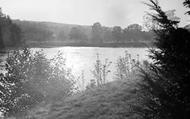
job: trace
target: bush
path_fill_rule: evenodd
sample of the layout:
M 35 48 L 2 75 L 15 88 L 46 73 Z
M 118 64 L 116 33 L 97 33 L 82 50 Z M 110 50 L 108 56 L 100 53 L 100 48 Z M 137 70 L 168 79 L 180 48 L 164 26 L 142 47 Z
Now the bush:
M 0 103 L 0 109 L 5 112 L 5 115 L 15 115 L 18 113 L 25 112 L 37 104 L 43 101 L 55 101 L 55 99 L 62 98 L 71 94 L 74 88 L 74 84 L 73 77 L 70 70 L 66 68 L 64 64 L 65 60 L 61 56 L 60 52 L 55 58 L 51 59 L 47 59 L 43 52 L 39 51 L 33 54 L 31 52 L 29 49 L 24 49 L 22 50 L 16 50 L 10 53 L 10 54 L 6 61 L 6 70 L 7 74 L 1 77 L 0 84 L 1 88 L 0 89 L 1 94 Z

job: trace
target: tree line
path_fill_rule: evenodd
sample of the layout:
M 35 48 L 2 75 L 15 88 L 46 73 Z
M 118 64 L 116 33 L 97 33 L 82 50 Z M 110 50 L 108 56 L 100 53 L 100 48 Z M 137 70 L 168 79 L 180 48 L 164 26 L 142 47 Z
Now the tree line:
M 155 14 L 149 14 L 151 17 L 154 25 L 153 30 L 155 37 L 155 43 L 156 49 L 150 49 L 151 54 L 150 57 L 155 62 L 147 64 L 146 68 L 141 68 L 141 82 L 138 82 L 137 91 L 135 91 L 138 100 L 135 104 L 131 104 L 131 108 L 132 112 L 138 114 L 140 118 L 145 119 L 189 119 L 190 115 L 190 96 L 189 92 L 190 86 L 190 58 L 189 51 L 190 41 L 189 43 L 190 35 L 189 30 L 178 26 L 180 21 L 174 19 L 170 19 L 161 8 L 157 0 L 149 0 L 149 3 L 144 3 L 157 13 Z M 57 67 L 61 64 L 59 63 L 64 63 L 59 54 L 53 61 L 57 61 L 52 66 L 51 60 L 46 59 L 43 53 L 38 52 L 33 54 L 27 49 L 14 51 L 7 59 L 6 66 L 7 75 L 1 75 L 0 80 L 0 111 L 8 115 L 11 114 L 15 114 L 31 107 L 31 104 L 35 104 L 46 99 L 52 99 L 54 100 L 57 95 L 62 96 L 72 94 L 73 84 L 72 80 L 72 75 L 67 75 L 69 71 L 64 68 Z M 100 85 L 103 81 L 104 83 L 103 74 L 105 77 L 108 70 L 103 68 L 109 65 L 109 61 L 102 65 L 98 59 L 95 65 L 94 74 L 97 78 Z M 98 39 L 95 43 L 102 43 L 101 39 L 102 27 L 100 23 L 95 23 L 92 27 L 94 34 L 94 38 Z M 127 74 L 127 67 L 120 66 L 126 64 L 122 57 L 118 66 L 119 66 L 122 74 Z M 183 3 L 185 7 L 190 8 L 190 0 L 185 0 Z M 115 35 L 120 33 L 121 29 L 117 26 Z M 60 89 L 58 88 L 60 84 L 66 84 Z M 119 74 L 120 78 L 124 78 L 127 76 Z M 138 25 L 135 25 L 136 28 L 141 29 Z M 187 11 L 187 15 L 189 15 L 190 11 Z M 56 91 L 53 94 L 52 91 Z
M 92 44 L 113 43 L 121 43 L 119 44 L 126 43 L 137 43 L 135 44 L 142 43 L 149 44 L 152 42 L 153 32 L 151 31 L 144 31 L 142 27 L 143 26 L 141 26 L 137 24 L 132 24 L 128 26 L 129 27 L 123 29 L 119 26 L 109 27 L 102 26 L 99 22 L 94 23 L 92 26 L 86 26 L 74 25 L 62 24 L 38 22 L 24 21 L 15 20 L 14 22 L 20 27 L 23 32 L 23 38 L 26 43 L 43 43 L 47 42 L 52 43 L 58 42 L 61 43 L 73 43 L 81 45 L 86 44 Z
M 22 45 L 24 43 L 21 40 L 21 29 L 14 23 L 12 21 L 9 16 L 3 13 L 2 12 L 1 7 L 0 10 L 0 49 L 2 49 L 6 47 L 17 47 Z

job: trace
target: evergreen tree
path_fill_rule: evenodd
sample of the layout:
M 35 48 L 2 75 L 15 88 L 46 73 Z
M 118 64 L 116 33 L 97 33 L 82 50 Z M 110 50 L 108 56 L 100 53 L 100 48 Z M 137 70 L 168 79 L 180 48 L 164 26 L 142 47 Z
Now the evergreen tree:
M 4 49 L 5 46 L 4 45 L 3 36 L 2 38 L 2 34 L 1 30 L 2 32 L 1 25 L 0 23 L 0 50 Z
M 185 0 L 184 2 L 184 6 L 187 6 L 185 7 L 190 8 L 190 0 Z M 190 9 L 188 12 L 187 10 L 187 14 L 189 14 L 190 16 Z
M 1 7 L 0 10 L 0 50 L 3 49 L 4 49 L 5 45 L 4 47 L 3 35 L 2 37 L 2 32 L 3 18 L 3 14 L 1 10 Z
M 1 8 L 0 10 L 0 49 L 2 49 L 6 46 L 13 47 L 17 47 L 23 45 L 23 42 L 21 40 L 21 31 L 19 27 L 15 24 L 12 21 L 9 16 L 2 13 Z
M 155 46 L 157 46 L 157 49 L 152 49 L 151 51 L 152 55 L 150 56 L 154 61 L 153 65 L 148 72 L 143 72 L 143 77 L 144 81 L 141 85 L 143 91 L 144 105 L 146 105 L 142 112 L 142 115 L 147 118 L 170 119 L 188 119 L 190 110 L 190 95 L 188 92 L 190 88 L 190 56 L 188 52 L 190 49 L 190 32 L 183 28 L 179 28 L 178 25 L 179 21 L 171 20 L 161 8 L 158 4 L 158 0 L 150 0 L 150 4 L 146 3 L 152 10 L 156 11 L 157 14 L 150 14 L 156 24 L 154 31 L 155 35 Z

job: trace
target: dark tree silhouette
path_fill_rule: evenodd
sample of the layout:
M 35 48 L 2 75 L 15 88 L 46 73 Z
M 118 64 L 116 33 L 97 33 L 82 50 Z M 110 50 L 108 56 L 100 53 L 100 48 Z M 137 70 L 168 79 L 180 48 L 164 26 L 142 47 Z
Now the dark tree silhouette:
M 2 34 L 3 36 L 2 32 L 3 20 L 3 16 L 4 16 L 1 10 L 1 7 L 0 10 L 0 51 L 2 48 L 3 50 L 5 46 L 4 45 L 3 37 Z
M 19 27 L 15 24 L 12 21 L 9 16 L 2 13 L 1 8 L 0 10 L 0 45 L 1 49 L 5 47 L 6 46 L 16 47 L 21 46 L 22 42 L 21 41 L 21 31 Z
M 190 0 L 185 0 L 183 4 L 185 5 L 183 6 L 187 6 L 185 7 L 190 8 Z M 186 12 L 188 13 L 186 14 L 189 14 L 190 16 L 190 10 Z
M 1 30 L 2 32 L 1 25 L 0 23 L 0 50 L 4 49 L 5 48 L 4 43 L 2 36 L 2 34 Z
M 147 5 L 158 14 L 150 14 L 157 26 L 154 30 L 155 36 L 155 46 L 157 46 L 157 49 L 152 49 L 151 51 L 152 55 L 150 56 L 154 61 L 153 65 L 148 72 L 142 70 L 143 74 L 144 84 L 140 84 L 144 92 L 142 97 L 145 99 L 144 104 L 146 107 L 141 110 L 142 114 L 145 118 L 172 119 L 189 119 L 190 117 L 189 112 L 190 114 L 190 95 L 188 92 L 190 89 L 190 60 L 190 56 L 188 52 L 190 49 L 190 33 L 187 29 L 183 28 L 179 28 L 178 25 L 179 21 L 169 19 L 168 17 L 158 4 L 158 0 L 149 0 L 151 4 L 145 3 Z

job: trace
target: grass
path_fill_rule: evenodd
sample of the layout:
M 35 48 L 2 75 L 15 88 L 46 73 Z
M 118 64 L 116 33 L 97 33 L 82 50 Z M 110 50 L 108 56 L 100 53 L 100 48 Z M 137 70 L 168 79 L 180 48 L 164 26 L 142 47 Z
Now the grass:
M 103 86 L 88 90 L 65 99 L 66 100 L 56 102 L 50 106 L 46 106 L 45 109 L 41 108 L 36 109 L 34 112 L 35 112 L 35 116 L 34 117 L 29 119 L 133 119 L 137 118 L 138 115 L 134 113 L 132 109 L 131 110 L 131 105 L 135 103 L 136 101 L 137 92 L 136 87 L 134 82 L 127 81 L 123 81 L 119 80 L 121 81 L 116 81 L 108 83 L 104 85 Z

